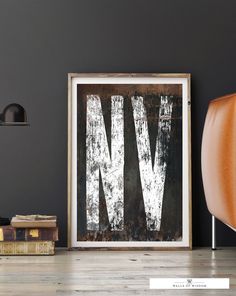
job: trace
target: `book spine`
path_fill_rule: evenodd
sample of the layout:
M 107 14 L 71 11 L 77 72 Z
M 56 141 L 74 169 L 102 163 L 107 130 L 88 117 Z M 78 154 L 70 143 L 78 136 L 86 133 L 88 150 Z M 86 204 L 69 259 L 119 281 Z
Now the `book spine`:
M 16 222 L 12 221 L 11 224 L 12 227 L 17 228 L 53 228 L 57 227 L 57 223 L 55 222 L 50 221 L 44 222 L 40 221 L 28 222 L 29 221 L 25 222 L 19 221 L 21 222 Z
M 51 241 L 39 241 L 35 242 L 0 242 L 0 255 L 8 255 L 6 256 L 15 255 L 54 255 L 55 253 L 55 243 Z
M 47 241 L 57 241 L 58 239 L 58 228 L 14 228 L 10 226 L 5 226 L 7 227 L 1 227 L 0 230 L 0 241 L 40 241 L 38 240 Z
M 28 241 L 34 241 L 38 240 L 47 241 L 57 241 L 58 239 L 58 228 L 43 228 L 39 229 L 25 229 L 25 240 Z

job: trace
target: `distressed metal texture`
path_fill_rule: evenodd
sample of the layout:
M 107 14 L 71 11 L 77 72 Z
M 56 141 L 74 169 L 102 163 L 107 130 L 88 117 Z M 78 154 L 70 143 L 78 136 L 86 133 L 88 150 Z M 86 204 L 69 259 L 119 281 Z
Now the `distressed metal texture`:
M 181 240 L 182 236 L 182 100 L 181 96 L 182 90 L 181 85 L 78 85 L 78 210 L 78 232 L 77 237 L 79 241 L 160 241 Z M 142 107 L 146 117 L 145 129 L 146 141 L 142 133 L 137 133 L 138 123 L 135 113 L 135 102 L 138 98 L 142 98 Z M 90 102 L 96 102 L 96 113 L 99 118 L 99 130 L 103 132 L 98 142 L 93 138 L 93 145 L 91 139 L 98 131 L 90 129 L 93 121 L 88 113 Z M 155 185 L 148 196 L 145 190 L 145 170 L 140 161 L 146 152 L 148 157 L 147 164 L 149 175 L 146 179 L 154 180 Z M 112 121 L 115 102 L 118 98 L 124 109 L 120 108 L 120 116 L 116 124 Z M 89 154 L 97 152 L 92 147 L 95 142 L 103 145 L 101 149 L 96 150 L 101 156 L 87 159 Z M 96 173 L 91 175 L 91 170 Z M 121 195 L 123 187 L 123 199 Z

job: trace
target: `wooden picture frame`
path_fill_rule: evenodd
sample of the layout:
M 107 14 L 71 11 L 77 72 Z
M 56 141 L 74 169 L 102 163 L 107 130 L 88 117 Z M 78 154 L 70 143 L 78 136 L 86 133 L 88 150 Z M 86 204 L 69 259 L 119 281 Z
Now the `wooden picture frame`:
M 192 249 L 191 200 L 191 123 L 190 74 L 126 73 L 68 73 L 68 248 L 91 249 L 147 249 Z

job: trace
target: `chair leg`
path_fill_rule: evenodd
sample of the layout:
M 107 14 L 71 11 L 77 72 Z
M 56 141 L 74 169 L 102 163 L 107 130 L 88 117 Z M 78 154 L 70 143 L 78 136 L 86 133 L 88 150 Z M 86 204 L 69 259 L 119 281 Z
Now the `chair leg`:
M 215 229 L 216 231 L 215 226 L 215 218 L 212 214 L 212 250 L 216 250 L 216 233 Z

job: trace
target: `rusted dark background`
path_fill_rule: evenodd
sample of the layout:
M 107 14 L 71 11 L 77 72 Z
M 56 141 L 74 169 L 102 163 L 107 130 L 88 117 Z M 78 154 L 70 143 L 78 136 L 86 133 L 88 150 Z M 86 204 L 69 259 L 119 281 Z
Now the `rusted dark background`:
M 182 236 L 182 96 L 182 85 L 131 85 L 78 85 L 77 91 L 78 95 L 78 162 L 78 232 L 77 237 L 80 242 L 86 240 L 93 241 L 161 241 L 180 240 Z M 122 95 L 124 98 L 124 138 L 125 156 L 124 179 L 124 231 L 110 231 L 102 183 L 100 177 L 100 192 L 99 209 L 100 231 L 87 231 L 86 226 L 86 95 L 100 95 L 109 148 L 111 147 L 111 95 Z M 166 154 L 167 158 L 167 167 L 163 203 L 161 228 L 159 232 L 147 230 L 142 190 L 140 179 L 138 156 L 131 98 L 134 94 L 143 96 L 147 114 L 150 141 L 152 160 L 152 164 L 154 159 L 158 129 L 158 123 L 160 99 L 160 95 L 168 95 L 172 96 L 173 104 L 172 119 L 169 148 Z

